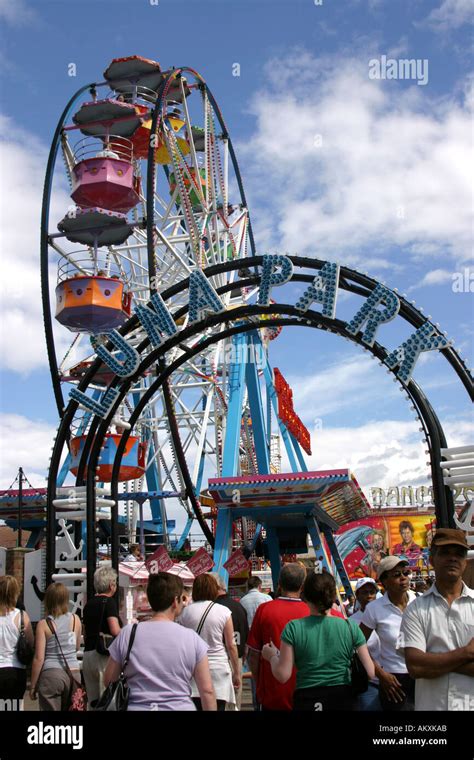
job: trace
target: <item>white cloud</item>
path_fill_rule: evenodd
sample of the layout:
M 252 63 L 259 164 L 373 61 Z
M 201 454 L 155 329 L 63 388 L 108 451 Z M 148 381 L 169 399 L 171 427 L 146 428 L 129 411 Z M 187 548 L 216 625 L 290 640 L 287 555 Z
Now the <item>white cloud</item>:
M 473 6 L 471 0 L 444 0 L 440 6 L 432 11 L 426 19 L 426 23 L 436 30 L 443 32 L 449 30 L 458 28 L 466 23 L 472 22 L 473 18 Z
M 359 354 L 347 360 L 328 365 L 313 375 L 288 375 L 288 381 L 293 390 L 293 395 L 296 413 L 304 420 L 308 420 L 308 428 L 312 425 L 315 418 L 322 419 L 326 416 L 335 413 L 342 413 L 354 405 L 354 393 L 357 392 L 357 402 L 358 408 L 373 404 L 375 398 L 386 400 L 392 389 L 387 382 L 383 382 L 382 370 L 376 361 L 370 359 L 369 355 Z
M 0 116 L 0 163 L 2 171 L 0 192 L 4 200 L 0 216 L 0 240 L 2 275 L 0 289 L 3 310 L 0 328 L 0 353 L 4 368 L 23 373 L 47 366 L 46 347 L 43 324 L 40 279 L 40 226 L 42 195 L 47 159 L 47 148 L 32 134 L 20 128 L 8 117 Z M 62 181 L 56 184 L 51 200 L 50 217 L 51 230 L 62 219 L 71 202 L 66 189 L 66 182 Z M 59 362 L 74 336 L 55 323 L 55 336 Z M 51 262 L 50 271 L 50 297 L 54 311 L 55 299 L 56 266 Z
M 57 428 L 41 420 L 32 420 L 18 414 L 0 414 L 0 428 L 2 432 L 0 447 L 0 488 L 7 488 L 16 476 L 20 465 L 33 487 L 45 487 L 45 478 Z
M 340 469 L 349 468 L 356 477 L 366 496 L 370 499 L 370 488 L 377 486 L 384 488 L 392 486 L 431 484 L 431 474 L 425 450 L 426 446 L 418 429 L 418 421 L 408 422 L 391 420 L 369 421 L 359 427 L 325 427 L 321 430 L 312 430 L 312 456 L 306 459 L 310 470 Z M 449 447 L 472 444 L 474 427 L 464 420 L 446 422 L 444 427 Z M 289 467 L 285 454 L 283 461 L 283 468 Z
M 23 26 L 33 22 L 36 18 L 36 14 L 27 4 L 24 0 L 0 0 L 0 17 L 13 26 Z
M 429 89 L 394 81 L 368 80 L 368 61 L 375 51 L 316 58 L 300 48 L 287 56 L 268 62 L 265 86 L 254 97 L 250 110 L 256 120 L 256 129 L 252 137 L 238 148 L 242 156 L 255 220 L 254 226 L 263 248 L 310 254 L 324 251 L 324 258 L 339 258 L 342 254 L 346 264 L 363 265 L 362 246 L 371 246 L 370 258 L 387 258 L 386 251 L 392 246 L 405 246 L 406 254 L 440 256 L 463 260 L 469 256 L 471 243 L 469 156 L 472 150 L 470 119 L 466 91 L 459 98 L 431 96 Z M 264 235 L 259 235 L 260 206 L 266 221 Z M 405 258 L 404 253 L 396 258 L 399 266 Z
M 443 285 L 449 282 L 452 282 L 454 273 L 443 269 L 437 269 L 427 272 L 425 275 L 419 282 L 408 289 L 408 293 L 421 287 Z

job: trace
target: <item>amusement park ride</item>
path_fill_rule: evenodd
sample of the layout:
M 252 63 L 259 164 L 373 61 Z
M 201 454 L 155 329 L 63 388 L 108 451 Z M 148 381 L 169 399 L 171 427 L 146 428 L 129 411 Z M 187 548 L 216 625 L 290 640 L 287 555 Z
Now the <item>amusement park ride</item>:
M 303 452 L 311 454 L 310 436 L 293 407 L 292 393 L 282 374 L 269 363 L 269 346 L 284 326 L 307 326 L 339 334 L 370 351 L 397 378 L 419 417 L 429 448 L 438 524 L 454 524 L 452 493 L 443 480 L 441 449 L 447 446 L 439 421 L 411 373 L 420 351 L 440 349 L 472 395 L 472 378 L 446 338 L 415 307 L 366 275 L 312 258 L 257 255 L 244 190 L 232 142 L 215 99 L 201 75 L 189 68 L 162 69 L 159 63 L 136 55 L 113 60 L 104 72 L 104 82 L 84 86 L 71 98 L 58 123 L 48 162 L 43 203 L 41 249 L 42 293 L 49 363 L 60 423 L 51 458 L 47 494 L 47 581 L 60 576 L 76 596 L 93 593 L 92 576 L 98 560 L 98 546 L 110 535 L 113 565 L 118 566 L 119 531 L 135 534 L 139 514 L 141 529 L 169 548 L 181 549 L 195 520 L 212 548 L 218 573 L 234 547 L 241 546 L 248 557 L 263 536 L 275 582 L 282 554 L 306 551 L 308 533 L 324 567 L 335 568 L 347 590 L 350 583 L 332 535 L 340 525 L 368 513 L 369 505 L 350 471 L 308 472 Z M 378 327 L 399 314 L 417 332 L 393 353 L 374 340 Z M 60 151 L 73 203 L 61 220 L 50 220 L 50 197 L 61 174 L 55 162 Z M 368 299 L 349 324 L 335 318 L 335 306 L 338 287 Z M 296 305 L 273 303 L 271 290 L 291 280 L 306 289 Z M 67 558 L 56 559 L 55 542 L 59 519 L 76 546 Z M 168 518 L 167 503 L 179 504 L 188 517 L 183 533 L 173 541 L 174 521 Z M 56 356 L 54 319 L 71 334 L 71 346 L 64 357 Z M 54 267 L 57 276 L 55 314 L 50 303 L 50 277 Z M 281 445 L 292 472 L 280 473 Z M 148 502 L 152 519 L 143 520 L 143 503 Z M 75 485 L 65 485 L 70 472 L 75 476 Z M 119 502 L 125 503 L 125 516 L 119 514 Z M 453 455 L 462 461 L 473 452 Z M 322 306 L 319 312 L 309 308 L 313 302 Z

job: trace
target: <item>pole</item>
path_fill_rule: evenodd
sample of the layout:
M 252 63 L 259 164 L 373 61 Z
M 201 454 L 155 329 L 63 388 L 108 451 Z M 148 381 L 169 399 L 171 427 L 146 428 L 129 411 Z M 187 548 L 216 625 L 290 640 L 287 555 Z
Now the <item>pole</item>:
M 143 500 L 140 499 L 139 504 L 139 509 L 140 531 L 140 550 L 143 557 L 145 558 L 146 556 L 145 535 L 144 532 L 144 521 L 143 504 Z
M 21 467 L 19 469 L 19 482 L 18 505 L 18 525 L 17 542 L 17 546 L 21 547 L 22 545 L 22 495 L 23 475 L 23 471 Z

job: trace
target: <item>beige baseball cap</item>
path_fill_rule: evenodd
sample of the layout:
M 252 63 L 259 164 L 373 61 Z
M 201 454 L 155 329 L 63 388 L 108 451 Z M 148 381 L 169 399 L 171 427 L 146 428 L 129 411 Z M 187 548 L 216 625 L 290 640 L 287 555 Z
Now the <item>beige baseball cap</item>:
M 409 565 L 408 559 L 407 560 L 395 555 L 384 557 L 379 564 L 377 572 L 377 576 L 379 581 L 383 574 L 393 569 L 400 564 Z

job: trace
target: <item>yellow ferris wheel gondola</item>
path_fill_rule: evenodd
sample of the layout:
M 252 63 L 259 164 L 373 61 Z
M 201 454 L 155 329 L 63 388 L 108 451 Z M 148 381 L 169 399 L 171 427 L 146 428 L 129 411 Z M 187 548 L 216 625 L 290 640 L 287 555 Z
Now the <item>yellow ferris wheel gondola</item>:
M 140 126 L 131 138 L 135 158 L 147 159 L 150 139 L 152 120 L 149 119 L 142 122 Z M 155 152 L 155 162 L 162 165 L 172 163 L 172 158 L 163 137 L 163 130 L 161 130 Z M 178 112 L 172 112 L 166 115 L 166 122 L 175 133 L 179 132 L 185 123 Z M 178 136 L 176 138 L 177 146 L 184 157 L 190 153 L 190 147 L 188 141 L 182 137 Z

